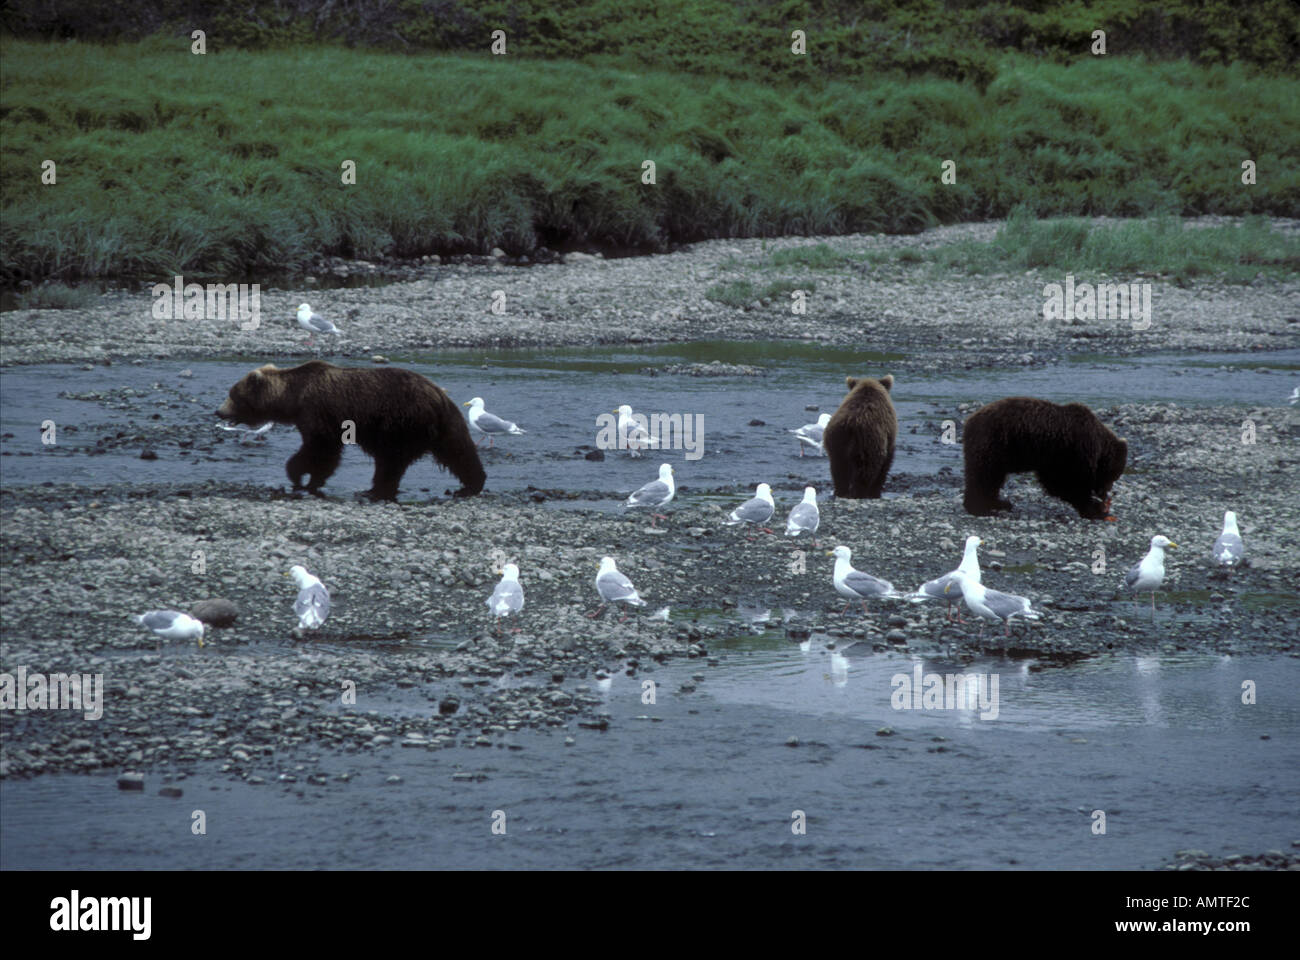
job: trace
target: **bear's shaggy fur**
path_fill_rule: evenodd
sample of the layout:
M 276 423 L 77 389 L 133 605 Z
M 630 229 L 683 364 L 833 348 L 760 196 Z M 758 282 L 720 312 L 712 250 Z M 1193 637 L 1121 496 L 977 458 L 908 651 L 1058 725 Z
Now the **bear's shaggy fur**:
M 823 447 L 829 459 L 835 496 L 856 499 L 880 499 L 885 480 L 893 461 L 897 434 L 897 418 L 890 394 L 894 380 L 891 374 L 880 379 L 845 377 L 849 393 L 829 421 L 823 433 Z
M 998 495 L 1008 473 L 1034 471 L 1045 492 L 1072 505 L 1082 518 L 1100 519 L 1108 518 L 1110 488 L 1124 471 L 1128 445 L 1101 422 L 1087 406 L 1077 403 L 1060 405 L 1036 398 L 1010 397 L 990 403 L 969 416 L 964 424 L 963 451 L 965 470 L 964 507 L 970 513 L 978 516 L 1011 509 L 1011 503 Z
M 250 372 L 234 385 L 216 415 L 237 424 L 256 425 L 269 421 L 298 427 L 303 444 L 285 466 L 295 489 L 304 489 L 303 476 L 311 474 L 305 489 L 315 494 L 337 468 L 343 451 L 344 420 L 355 423 L 355 442 L 376 461 L 371 490 L 366 493 L 374 499 L 394 500 L 402 476 L 411 463 L 428 452 L 463 484 L 455 496 L 474 496 L 481 491 L 487 478 L 460 410 L 441 388 L 416 372 L 395 368 L 345 368 L 315 360 L 284 370 L 269 364 Z

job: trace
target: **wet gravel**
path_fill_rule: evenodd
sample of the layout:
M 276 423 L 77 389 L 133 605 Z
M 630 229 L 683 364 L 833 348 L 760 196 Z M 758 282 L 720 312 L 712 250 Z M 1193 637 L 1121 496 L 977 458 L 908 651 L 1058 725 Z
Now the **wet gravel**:
M 895 477 L 887 500 L 824 502 L 820 545 L 722 526 L 727 501 L 683 494 L 657 529 L 645 517 L 547 508 L 548 493 L 536 490 L 469 500 L 379 505 L 295 495 L 262 487 L 211 483 L 90 489 L 53 485 L 6 490 L 0 498 L 6 588 L 0 598 L 5 669 L 104 674 L 110 710 L 93 726 L 68 716 L 10 713 L 6 718 L 0 776 L 27 775 L 52 770 L 171 766 L 224 756 L 233 775 L 264 777 L 277 749 L 300 742 L 365 748 L 495 741 L 508 730 L 603 722 L 588 682 L 600 671 L 638 673 L 671 656 L 712 664 L 711 648 L 754 629 L 745 609 L 769 608 L 773 630 L 844 649 L 946 651 L 961 659 L 1001 650 L 1012 656 L 1064 661 L 1116 651 L 1299 652 L 1300 580 L 1291 559 L 1300 519 L 1294 488 L 1298 410 L 1259 411 L 1258 443 L 1242 447 L 1238 411 L 1125 404 L 1102 414 L 1128 436 L 1136 456 L 1115 495 L 1116 523 L 1083 522 L 1025 478 L 1014 486 L 1015 516 L 999 520 L 962 515 L 958 477 Z M 888 603 L 841 615 L 825 551 L 839 542 L 852 546 L 856 566 L 908 589 L 954 565 L 968 533 L 981 535 L 986 584 L 1030 596 L 1046 618 L 1011 631 L 945 624 L 943 604 Z M 234 602 L 240 613 L 232 628 L 210 630 L 206 647 L 173 644 L 161 649 L 128 615 L 159 607 L 184 609 L 215 597 Z M 1155 531 L 1176 540 L 1155 617 L 1119 589 L 1124 569 L 1139 559 Z M 602 555 L 613 554 L 650 604 L 621 622 L 612 611 L 593 621 L 595 569 Z M 282 574 L 302 562 L 331 588 L 334 604 L 324 631 L 304 637 L 295 628 L 292 585 Z M 484 602 L 506 558 L 519 564 L 528 602 L 516 632 L 493 633 Z M 344 680 L 364 696 L 410 687 L 426 704 L 406 718 L 338 712 Z M 1251 565 L 1224 578 L 1207 561 L 1226 504 L 1238 509 Z M 776 485 L 782 517 L 801 492 Z M 203 554 L 204 573 L 194 573 L 195 551 Z M 648 615 L 668 605 L 667 623 Z M 1092 572 L 1104 550 L 1105 573 Z
M 567 255 L 562 262 L 524 265 L 493 257 L 389 266 L 398 281 L 388 285 L 325 289 L 327 275 L 285 290 L 263 285 L 259 328 L 242 332 L 234 320 L 155 320 L 148 285 L 107 294 L 90 309 L 17 311 L 6 314 L 0 364 L 246 355 L 360 357 L 454 347 L 573 345 L 677 341 L 785 339 L 851 345 L 882 352 L 925 352 L 927 365 L 956 368 L 1039 363 L 1066 354 L 1084 352 L 1130 355 L 1159 351 L 1280 349 L 1300 342 L 1300 279 L 1281 281 L 1261 277 L 1246 286 L 1205 277 L 1182 288 L 1167 278 L 1138 276 L 1115 279 L 1153 284 L 1151 329 L 1135 332 L 1128 321 L 1045 322 L 1042 316 L 1044 284 L 1065 282 L 1059 271 L 1033 271 L 971 277 L 938 276 L 925 265 L 852 263 L 829 271 L 770 265 L 775 252 L 824 242 L 843 254 L 939 246 L 961 240 L 991 240 L 998 222 L 941 227 L 915 236 L 857 235 L 843 237 L 708 241 L 662 255 L 609 259 L 585 254 Z M 730 306 L 708 298 L 711 287 L 745 279 L 760 289 L 770 282 L 802 279 L 813 284 L 806 314 L 794 314 L 787 296 Z M 296 324 L 295 309 L 303 301 L 344 330 L 344 337 L 318 339 L 313 347 Z M 382 276 L 380 265 L 365 263 L 331 268 L 352 275 Z M 1300 231 L 1300 221 L 1274 220 L 1279 229 Z M 1199 218 L 1190 224 L 1228 223 L 1229 218 Z
M 660 527 L 616 513 L 548 507 L 550 501 L 608 492 L 529 490 L 459 501 L 388 504 L 300 496 L 265 486 L 204 482 L 93 488 L 52 483 L 0 489 L 2 656 L 6 671 L 104 673 L 106 710 L 97 724 L 61 712 L 6 712 L 0 731 L 0 778 L 103 769 L 180 778 L 215 759 L 229 776 L 256 783 L 289 776 L 281 759 L 301 747 L 372 751 L 502 745 L 521 728 L 571 730 L 609 723 L 589 682 L 604 672 L 643 676 L 669 658 L 693 658 L 706 678 L 720 647 L 755 630 L 750 609 L 770 609 L 769 629 L 838 649 L 947 651 L 959 661 L 991 653 L 1059 662 L 1113 652 L 1300 653 L 1300 577 L 1293 562 L 1300 523 L 1300 408 L 1187 407 L 1132 402 L 1096 412 L 1131 445 L 1129 470 L 1115 489 L 1116 523 L 1085 522 L 1023 475 L 1006 488 L 1018 510 L 1006 519 L 970 518 L 961 509 L 960 475 L 891 475 L 885 501 L 823 501 L 820 545 L 722 527 L 727 491 L 683 491 Z M 1153 328 L 1140 334 L 1114 324 L 1060 325 L 1041 321 L 1043 274 L 938 280 L 906 267 L 817 273 L 815 304 L 800 318 L 777 304 L 737 310 L 707 300 L 705 290 L 798 241 L 715 241 L 663 256 L 607 261 L 592 257 L 525 267 L 497 262 L 411 265 L 412 280 L 384 287 L 264 292 L 262 328 L 249 334 L 216 322 L 155 322 L 147 294 L 109 293 L 91 310 L 6 313 L 0 363 L 129 361 L 265 353 L 359 357 L 460 345 L 589 344 L 674 340 L 794 338 L 916 354 L 935 369 L 1038 363 L 1080 350 L 1117 355 L 1168 350 L 1280 349 L 1300 344 L 1300 283 L 1156 285 Z M 906 590 L 954 566 L 970 533 L 981 535 L 986 585 L 1029 596 L 1045 617 L 1011 631 L 945 623 L 943 604 L 892 602 L 841 615 L 825 552 L 840 542 L 853 548 L 855 565 Z M 221 599 L 238 608 L 232 627 L 210 629 L 207 645 L 157 645 L 128 615 Z M 1157 532 L 1176 540 L 1155 614 L 1120 591 L 1122 576 Z M 611 553 L 650 604 L 644 610 L 592 619 L 595 569 Z M 289 566 L 302 562 L 331 588 L 334 606 L 324 631 L 297 633 Z M 515 632 L 494 633 L 484 604 L 504 560 L 518 563 L 528 602 Z M 1250 565 L 1224 577 L 1207 560 L 1225 509 L 1237 510 Z M 835 237 L 837 250 L 931 244 L 994 233 L 983 223 L 907 237 Z M 1296 869 L 1296 854 L 1211 858 L 1183 851 L 1167 869 Z M 348 331 L 345 339 L 307 350 L 291 316 L 301 300 Z M 802 493 L 802 482 L 773 482 L 781 519 Z M 500 289 L 510 307 L 503 317 L 490 312 L 491 291 Z M 406 695 L 408 711 L 367 709 Z M 935 424 L 974 408 L 934 409 Z M 663 372 L 708 377 L 709 364 Z M 1241 441 L 1247 419 L 1256 442 Z M 358 703 L 341 703 L 350 684 Z M 171 400 L 188 403 L 182 383 Z M 667 622 L 649 616 L 668 605 Z

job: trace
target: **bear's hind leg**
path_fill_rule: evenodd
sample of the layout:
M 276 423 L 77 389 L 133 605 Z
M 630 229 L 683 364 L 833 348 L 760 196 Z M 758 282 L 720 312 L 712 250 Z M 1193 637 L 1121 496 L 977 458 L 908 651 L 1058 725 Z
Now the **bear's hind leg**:
M 868 484 L 866 498 L 879 499 L 883 494 L 883 488 L 894 459 L 895 447 L 892 438 L 883 460 L 875 476 Z

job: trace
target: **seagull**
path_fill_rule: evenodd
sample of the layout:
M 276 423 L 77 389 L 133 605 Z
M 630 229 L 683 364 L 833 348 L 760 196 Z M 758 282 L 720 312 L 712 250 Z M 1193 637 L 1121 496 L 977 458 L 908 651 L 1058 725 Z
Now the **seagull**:
M 485 601 L 495 619 L 517 613 L 524 607 L 524 594 L 519 579 L 519 569 L 514 563 L 506 563 L 502 569 L 502 577 L 496 586 L 490 598 Z
M 590 617 L 597 617 L 610 603 L 621 602 L 637 606 L 645 606 L 647 602 L 640 598 L 635 588 L 629 579 L 617 570 L 614 558 L 607 556 L 602 558 L 595 582 L 597 591 L 603 601 L 601 605 Z M 620 622 L 627 619 L 626 609 Z
M 818 545 L 815 536 L 820 520 L 820 514 L 817 504 L 815 487 L 807 486 L 801 502 L 792 508 L 787 520 L 785 535 L 797 537 L 800 533 L 807 532 L 814 535 L 814 546 Z
M 294 604 L 294 610 L 299 618 L 299 628 L 304 629 L 318 629 L 328 616 L 330 608 L 330 597 L 327 589 L 319 579 L 311 574 L 301 565 L 294 565 L 288 575 L 292 577 L 299 588 L 299 592 Z
M 804 457 L 804 446 L 809 447 L 824 455 L 825 451 L 822 445 L 824 430 L 831 418 L 831 414 L 821 413 L 816 423 L 803 425 L 799 428 L 788 430 L 797 437 L 799 444 L 800 457 Z
M 1213 557 L 1219 566 L 1227 568 L 1238 566 L 1243 562 L 1244 552 L 1244 544 L 1239 532 L 1235 513 L 1231 511 L 1225 512 L 1222 534 L 1216 539 L 1213 548 Z
M 1125 585 L 1135 592 L 1150 590 L 1152 595 L 1152 620 L 1155 616 L 1155 592 L 1161 585 L 1165 576 L 1164 557 L 1164 548 L 1175 548 L 1179 546 L 1160 534 L 1151 539 L 1149 551 L 1142 560 L 1128 571 L 1125 578 Z
M 955 587 L 960 590 L 968 609 L 982 619 L 996 622 L 1001 621 L 1006 622 L 1006 636 L 1010 637 L 1010 619 L 1015 616 L 1031 619 L 1040 619 L 1041 613 L 1032 609 L 1029 599 L 1022 596 L 1005 593 L 987 588 L 959 569 L 950 574 L 951 579 L 944 589 L 947 594 Z M 981 637 L 983 634 L 983 624 L 981 624 Z
M 856 570 L 850 564 L 851 553 L 850 548 L 840 545 L 826 555 L 836 557 L 833 574 L 833 581 L 836 592 L 849 601 L 840 614 L 847 613 L 853 599 L 862 602 L 863 613 L 867 612 L 867 598 L 896 598 L 900 596 L 895 590 L 892 584 L 887 581 Z
M 306 345 L 313 345 L 314 335 L 322 333 L 329 333 L 341 336 L 342 332 L 332 322 L 314 314 L 308 304 L 304 303 L 298 307 L 297 314 L 298 325 L 312 335 Z
M 1300 402 L 1300 386 L 1297 386 L 1288 397 L 1289 404 L 1294 405 Z
M 630 405 L 624 404 L 613 410 L 618 416 L 617 428 L 620 447 L 628 449 L 630 457 L 641 457 L 640 449 L 658 446 L 658 440 L 650 435 L 644 428 L 637 423 Z
M 759 483 L 756 488 L 756 495 L 732 511 L 724 523 L 728 525 L 735 525 L 741 523 L 748 523 L 759 524 L 763 532 L 772 533 L 770 529 L 762 526 L 774 515 L 775 507 L 769 484 L 765 483 Z
M 217 424 L 221 429 L 230 432 L 236 432 L 241 433 L 240 442 L 251 439 L 264 439 L 265 435 L 270 431 L 274 424 L 274 421 L 269 421 L 255 428 L 250 428 L 238 425 L 234 426 L 223 424 Z
M 938 578 L 928 581 L 920 586 L 914 593 L 907 595 L 909 602 L 920 602 L 931 598 L 946 599 L 948 604 L 946 619 L 951 620 L 953 603 L 956 597 L 946 590 L 957 573 L 964 573 L 978 585 L 981 581 L 981 574 L 978 561 L 977 549 L 983 542 L 977 535 L 967 536 L 962 560 L 956 569 Z M 958 610 L 957 621 L 963 623 Z
M 506 421 L 484 410 L 484 402 L 481 397 L 476 397 L 462 405 L 470 407 L 468 416 L 470 424 L 476 431 L 489 436 L 489 446 L 492 447 L 494 436 L 503 434 L 512 435 L 521 435 L 526 432 L 517 426 L 514 422 Z
M 159 647 L 162 641 L 197 639 L 199 646 L 203 646 L 204 625 L 198 620 L 184 613 L 171 610 L 149 611 L 142 615 L 132 615 L 132 619 L 139 625 L 147 627 L 160 638 Z
M 673 478 L 674 471 L 671 465 L 665 463 L 660 466 L 658 480 L 649 482 L 632 493 L 625 503 L 625 507 L 630 508 L 646 507 L 651 508 L 663 506 L 673 499 L 675 492 L 675 486 Z M 656 518 L 668 519 L 664 514 L 652 513 L 652 527 Z

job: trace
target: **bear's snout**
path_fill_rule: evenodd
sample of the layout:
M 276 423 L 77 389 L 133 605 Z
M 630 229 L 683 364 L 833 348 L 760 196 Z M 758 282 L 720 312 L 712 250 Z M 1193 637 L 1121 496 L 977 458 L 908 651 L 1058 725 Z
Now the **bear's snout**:
M 216 416 L 225 419 L 229 419 L 234 413 L 233 405 L 228 397 L 223 403 L 215 412 Z

